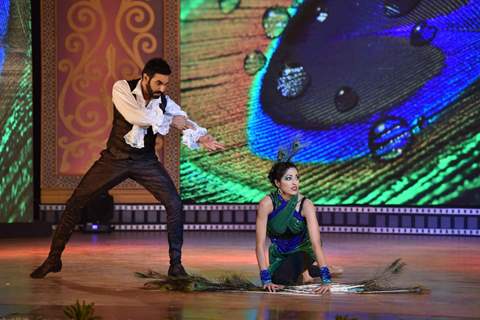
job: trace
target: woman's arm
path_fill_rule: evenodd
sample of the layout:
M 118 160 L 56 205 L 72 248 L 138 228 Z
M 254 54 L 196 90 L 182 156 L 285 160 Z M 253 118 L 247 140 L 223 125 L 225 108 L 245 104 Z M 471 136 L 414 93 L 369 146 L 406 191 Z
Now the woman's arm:
M 266 254 L 266 231 L 267 225 L 268 215 L 273 209 L 273 205 L 271 199 L 267 196 L 260 201 L 257 211 L 256 226 L 256 254 L 258 265 L 260 270 L 264 270 L 268 268 L 268 262 Z
M 266 248 L 266 233 L 268 217 L 269 213 L 273 211 L 273 204 L 269 196 L 265 196 L 260 202 L 258 206 L 257 212 L 256 227 L 256 255 L 259 268 L 261 274 L 267 270 L 269 265 Z M 270 292 L 274 292 L 282 286 L 280 286 L 267 281 L 266 284 L 262 279 L 263 288 Z
M 322 274 L 322 281 L 324 284 L 328 284 L 331 282 L 330 278 L 330 274 L 328 270 L 326 258 L 321 245 L 320 237 L 320 233 L 316 216 L 315 211 L 315 207 L 309 199 L 305 199 L 304 204 L 302 211 L 302 214 L 305 218 L 307 222 L 307 226 L 309 234 L 310 239 L 312 244 L 312 248 L 316 257 L 319 268 L 328 274 Z M 330 290 L 330 286 L 323 286 L 315 292 L 322 294 L 326 293 Z
M 321 245 L 320 237 L 320 233 L 318 225 L 318 221 L 315 212 L 315 208 L 313 204 L 309 199 L 305 199 L 303 207 L 302 214 L 305 218 L 307 222 L 307 224 L 309 235 L 312 245 L 313 250 L 317 260 L 318 266 L 326 266 L 327 262 Z

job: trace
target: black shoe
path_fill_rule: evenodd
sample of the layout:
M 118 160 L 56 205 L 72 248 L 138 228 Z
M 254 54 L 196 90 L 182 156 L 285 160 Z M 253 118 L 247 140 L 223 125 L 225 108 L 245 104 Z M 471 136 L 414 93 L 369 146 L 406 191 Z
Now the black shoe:
M 37 267 L 30 275 L 31 278 L 40 279 L 40 278 L 44 278 L 47 274 L 51 272 L 56 273 L 61 271 L 62 267 L 62 263 L 60 259 L 57 259 L 48 257 L 41 266 Z
M 189 276 L 185 270 L 181 263 L 177 263 L 179 264 L 170 265 L 169 269 L 168 270 L 168 276 L 171 277 L 189 277 Z

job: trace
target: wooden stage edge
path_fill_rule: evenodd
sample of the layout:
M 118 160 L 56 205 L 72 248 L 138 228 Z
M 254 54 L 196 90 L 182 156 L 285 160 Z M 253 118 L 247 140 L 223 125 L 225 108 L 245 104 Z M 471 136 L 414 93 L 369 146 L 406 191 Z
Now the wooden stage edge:
M 331 295 L 310 297 L 239 293 L 180 293 L 149 291 L 142 289 L 143 281 L 133 276 L 134 272 L 152 269 L 165 273 L 168 267 L 168 246 L 165 232 L 115 232 L 111 234 L 90 235 L 75 232 L 63 256 L 63 271 L 41 280 L 30 279 L 28 275 L 34 267 L 40 263 L 48 252 L 50 238 L 25 239 L 0 239 L 0 319 L 41 319 L 64 319 L 63 308 L 78 301 L 95 302 L 95 314 L 105 319 L 261 319 L 335 319 L 339 314 L 360 320 L 369 319 L 478 319 L 480 314 L 480 239 L 476 237 L 447 237 L 396 235 L 322 234 L 327 261 L 344 269 L 343 275 L 336 281 L 347 283 L 367 279 L 397 258 L 401 258 L 408 265 L 393 283 L 406 286 L 423 285 L 431 290 L 430 294 L 366 295 Z M 254 251 L 255 243 L 254 234 L 250 232 L 185 232 L 182 261 L 188 272 L 214 278 L 230 273 L 240 274 L 258 283 L 258 271 Z

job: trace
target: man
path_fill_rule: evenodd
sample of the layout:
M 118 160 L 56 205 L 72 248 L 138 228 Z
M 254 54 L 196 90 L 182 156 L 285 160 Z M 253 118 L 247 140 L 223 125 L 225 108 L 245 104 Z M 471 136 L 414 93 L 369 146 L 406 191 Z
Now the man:
M 101 156 L 87 172 L 69 199 L 53 237 L 49 255 L 43 263 L 31 273 L 31 278 L 44 278 L 49 272 L 58 272 L 62 269 L 61 255 L 71 235 L 76 224 L 80 219 L 81 209 L 92 199 L 128 178 L 133 179 L 153 194 L 166 207 L 170 265 L 168 272 L 170 276 L 187 276 L 181 262 L 181 249 L 183 241 L 183 230 L 184 216 L 181 200 L 171 179 L 157 158 L 155 148 L 157 135 L 166 135 L 172 125 L 183 131 L 182 142 L 192 149 L 202 146 L 210 151 L 223 149 L 223 145 L 219 143 L 202 128 L 188 118 L 185 112 L 169 97 L 164 95 L 171 71 L 167 62 L 160 58 L 155 58 L 147 62 L 143 70 L 141 79 L 129 81 L 123 80 L 118 81 L 113 85 L 112 96 L 114 107 L 113 125 L 106 149 L 101 152 Z

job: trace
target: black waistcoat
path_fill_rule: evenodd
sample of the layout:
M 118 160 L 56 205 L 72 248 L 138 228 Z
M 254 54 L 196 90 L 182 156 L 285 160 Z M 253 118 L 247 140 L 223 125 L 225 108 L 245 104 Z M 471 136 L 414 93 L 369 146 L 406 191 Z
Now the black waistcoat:
M 132 147 L 125 142 L 124 136 L 132 129 L 133 125 L 127 122 L 114 105 L 113 124 L 109 138 L 107 142 L 107 149 L 115 158 L 122 159 L 137 159 L 147 157 L 155 157 L 155 135 L 154 135 L 151 127 L 149 127 L 147 133 L 144 138 L 144 147 L 140 149 Z M 161 103 L 160 107 L 164 113 L 167 102 L 166 98 L 162 93 L 161 98 Z M 127 81 L 132 92 L 140 79 Z

